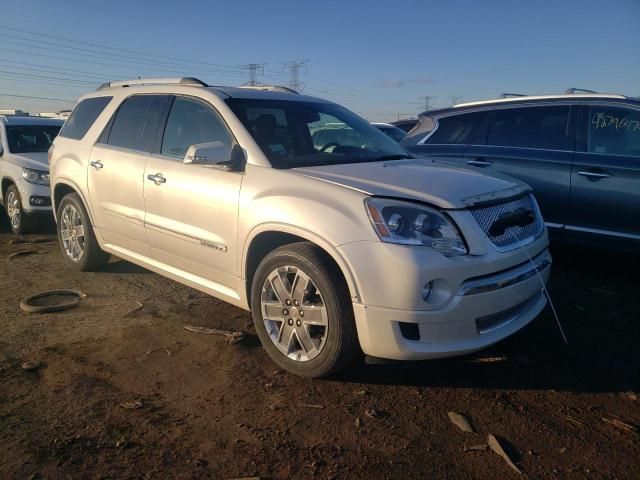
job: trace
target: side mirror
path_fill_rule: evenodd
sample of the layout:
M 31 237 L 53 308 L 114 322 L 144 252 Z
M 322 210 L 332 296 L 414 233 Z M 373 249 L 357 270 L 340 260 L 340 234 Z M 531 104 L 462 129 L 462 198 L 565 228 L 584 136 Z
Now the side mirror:
M 197 144 L 190 146 L 182 163 L 201 165 L 211 165 L 216 166 L 228 171 L 244 171 L 246 163 L 246 158 L 243 150 L 238 144 L 234 144 L 230 151 L 222 142 L 209 142 L 207 143 Z
M 214 165 L 229 161 L 229 149 L 221 142 L 217 141 L 191 145 L 188 150 L 184 158 L 183 163 L 201 165 Z

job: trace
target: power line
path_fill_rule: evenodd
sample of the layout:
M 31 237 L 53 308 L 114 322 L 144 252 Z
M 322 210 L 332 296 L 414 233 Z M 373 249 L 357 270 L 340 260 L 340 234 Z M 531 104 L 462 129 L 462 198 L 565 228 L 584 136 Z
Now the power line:
M 10 97 L 23 98 L 30 99 L 47 100 L 54 101 L 69 102 L 74 103 L 78 100 L 62 99 L 58 98 L 46 97 L 31 96 L 14 94 L 4 93 L 0 93 L 0 96 L 6 97 Z
M 192 69 L 197 68 L 201 71 L 207 71 L 219 75 L 240 75 L 236 72 L 223 71 L 209 67 L 205 67 L 178 63 L 138 58 L 74 47 L 58 45 L 53 43 L 16 37 L 0 33 L 0 36 L 10 37 L 12 40 L 2 40 L 3 44 L 15 45 L 20 47 L 35 48 L 39 50 L 44 50 L 84 57 L 111 60 L 116 60 L 120 63 L 125 62 L 131 63 L 137 66 L 141 65 L 160 66 L 187 69 Z M 34 43 L 40 43 L 43 45 L 34 45 L 26 44 L 14 41 L 15 39 Z M 61 50 L 66 49 L 72 51 Z
M 288 86 L 296 91 L 300 91 L 303 88 L 299 81 L 299 72 L 302 67 L 306 73 L 307 69 L 306 65 L 310 60 L 291 60 L 293 61 L 283 62 L 283 71 L 284 69 L 288 70 L 289 76 L 289 81 Z
M 240 65 L 241 72 L 249 72 L 249 81 L 243 85 L 254 86 L 259 85 L 258 79 L 258 71 L 264 76 L 264 67 L 268 64 L 264 63 L 252 63 L 248 64 Z
M 200 61 L 154 54 L 148 52 L 144 52 L 128 49 L 119 48 L 105 45 L 72 39 L 65 37 L 26 30 L 13 27 L 9 27 L 4 25 L 0 25 L 0 29 L 8 30 L 16 32 L 25 33 L 30 35 L 43 37 L 73 43 L 95 47 L 103 49 L 140 55 L 146 57 L 152 56 L 153 57 L 182 62 L 205 65 L 213 67 L 226 69 L 232 71 L 236 71 L 235 67 L 231 66 Z

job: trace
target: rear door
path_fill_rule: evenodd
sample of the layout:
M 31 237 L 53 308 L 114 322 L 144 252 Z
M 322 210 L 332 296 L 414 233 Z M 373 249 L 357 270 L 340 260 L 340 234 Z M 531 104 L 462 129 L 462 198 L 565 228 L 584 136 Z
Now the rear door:
M 428 117 L 423 117 L 419 137 L 412 133 L 413 142 L 409 139 L 401 143 L 418 157 L 428 157 L 436 163 L 441 163 L 461 166 L 464 154 L 467 148 L 482 129 L 488 115 L 488 111 L 477 111 L 475 112 L 461 113 L 434 118 Z
M 572 170 L 571 218 L 568 228 L 603 234 L 640 239 L 640 107 L 598 104 L 580 107 L 578 143 L 575 159 Z
M 488 121 L 485 138 L 474 142 L 464 153 L 463 164 L 470 167 L 512 176 L 524 181 L 532 187 L 541 209 L 544 218 L 549 226 L 560 226 L 565 223 L 569 210 L 571 166 L 574 150 L 575 137 L 570 119 L 571 109 L 570 105 L 544 105 L 540 106 L 507 107 L 494 110 Z
M 149 256 L 144 224 L 143 176 L 157 132 L 161 117 L 170 97 L 162 95 L 135 95 L 126 99 L 120 106 L 106 127 L 92 150 L 88 170 L 88 188 L 94 211 L 95 221 L 105 242 L 117 247 L 145 256 Z

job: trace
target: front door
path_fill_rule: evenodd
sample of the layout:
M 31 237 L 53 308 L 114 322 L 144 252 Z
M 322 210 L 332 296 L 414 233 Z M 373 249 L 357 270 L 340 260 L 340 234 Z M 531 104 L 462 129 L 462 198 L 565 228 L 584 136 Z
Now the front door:
M 235 295 L 225 288 L 234 286 L 238 276 L 237 265 L 237 232 L 238 202 L 243 173 L 225 171 L 216 165 L 186 164 L 182 162 L 190 145 L 212 142 L 219 142 L 231 150 L 234 140 L 226 125 L 212 107 L 198 100 L 185 97 L 176 97 L 168 117 L 159 154 L 152 156 L 146 166 L 144 181 L 146 231 L 153 259 L 175 268 L 220 284 L 217 288 L 222 294 Z
M 571 174 L 572 183 L 571 202 L 571 222 L 569 228 L 616 236 L 640 239 L 640 108 L 604 105 L 583 106 L 579 127 L 582 132 Z
M 144 212 L 143 177 L 152 146 L 163 111 L 170 97 L 157 95 L 138 95 L 127 98 L 115 114 L 91 152 L 88 170 L 88 190 L 94 210 L 94 223 L 106 243 L 145 256 L 149 255 L 144 225 Z

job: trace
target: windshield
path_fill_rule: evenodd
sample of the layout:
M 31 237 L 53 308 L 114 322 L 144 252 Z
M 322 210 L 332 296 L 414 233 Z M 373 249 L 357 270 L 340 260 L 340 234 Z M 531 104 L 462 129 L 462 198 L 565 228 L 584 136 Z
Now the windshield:
M 348 110 L 335 104 L 309 102 L 230 98 L 225 100 L 254 138 L 273 166 L 277 168 L 288 168 L 346 163 L 367 162 L 399 159 L 409 157 L 408 153 L 394 141 L 364 120 Z
M 61 128 L 59 125 L 7 125 L 6 130 L 8 146 L 11 153 L 22 153 L 47 152 L 51 144 Z

